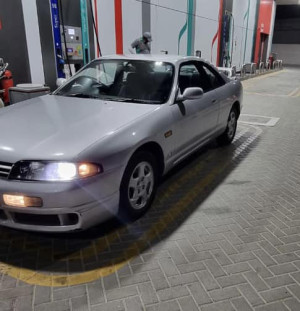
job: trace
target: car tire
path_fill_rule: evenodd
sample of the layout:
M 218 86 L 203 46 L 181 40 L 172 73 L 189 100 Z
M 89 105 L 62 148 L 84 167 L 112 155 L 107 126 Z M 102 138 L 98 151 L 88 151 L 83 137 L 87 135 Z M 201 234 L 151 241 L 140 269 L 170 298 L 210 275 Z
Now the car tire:
M 231 110 L 228 117 L 226 130 L 225 130 L 223 134 L 222 134 L 217 138 L 217 142 L 221 145 L 223 146 L 225 145 L 229 145 L 233 140 L 235 136 L 237 126 L 238 114 L 237 110 L 235 107 L 231 109 Z
M 157 162 L 154 156 L 150 152 L 142 151 L 133 155 L 126 168 L 122 180 L 120 190 L 120 198 L 118 218 L 123 222 L 130 222 L 142 216 L 150 206 L 154 198 L 156 192 L 158 180 L 158 173 Z

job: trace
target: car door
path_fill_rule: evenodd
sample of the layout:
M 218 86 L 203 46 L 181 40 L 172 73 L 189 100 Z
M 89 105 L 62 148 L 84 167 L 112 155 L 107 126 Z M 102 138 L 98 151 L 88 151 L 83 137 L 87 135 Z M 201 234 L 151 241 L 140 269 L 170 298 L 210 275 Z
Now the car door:
M 218 118 L 214 126 L 210 126 L 214 124 L 207 124 L 207 135 L 209 136 L 213 135 L 225 126 L 226 127 L 229 114 L 232 104 L 233 100 L 232 95 L 225 81 L 217 71 L 213 67 L 206 63 L 201 63 L 202 68 L 207 76 L 207 80 L 209 81 L 210 89 L 214 91 L 215 98 L 216 102 L 212 105 L 211 109 L 218 109 Z
M 218 103 L 216 94 L 211 85 L 206 73 L 201 66 L 200 61 L 189 61 L 181 64 L 178 74 L 178 90 L 182 95 L 186 88 L 193 87 L 201 87 L 204 92 L 203 96 L 199 99 L 191 100 L 187 100 L 183 102 L 178 102 L 173 105 L 173 109 L 172 111 L 176 126 L 176 155 L 179 159 L 190 152 L 206 140 L 210 130 L 216 126 L 218 118 Z

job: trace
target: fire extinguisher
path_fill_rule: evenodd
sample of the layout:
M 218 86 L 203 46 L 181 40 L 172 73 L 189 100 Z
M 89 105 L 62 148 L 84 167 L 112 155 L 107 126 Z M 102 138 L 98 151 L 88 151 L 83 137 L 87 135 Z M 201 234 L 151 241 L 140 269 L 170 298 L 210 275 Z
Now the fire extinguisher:
M 3 62 L 3 59 L 0 59 L 0 96 L 2 99 L 5 105 L 8 105 L 9 103 L 9 88 L 12 87 L 13 87 L 13 79 L 11 71 L 7 70 L 8 64 Z

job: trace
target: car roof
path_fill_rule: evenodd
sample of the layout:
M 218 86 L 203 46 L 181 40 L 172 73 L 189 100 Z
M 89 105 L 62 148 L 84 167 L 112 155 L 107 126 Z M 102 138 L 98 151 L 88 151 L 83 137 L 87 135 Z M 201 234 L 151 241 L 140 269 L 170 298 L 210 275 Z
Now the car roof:
M 108 55 L 100 57 L 99 59 L 112 59 L 133 60 L 141 60 L 154 61 L 158 61 L 169 62 L 174 64 L 178 62 L 184 61 L 195 60 L 200 60 L 204 62 L 208 62 L 198 57 L 192 56 L 168 55 L 162 54 L 129 54 L 127 55 Z

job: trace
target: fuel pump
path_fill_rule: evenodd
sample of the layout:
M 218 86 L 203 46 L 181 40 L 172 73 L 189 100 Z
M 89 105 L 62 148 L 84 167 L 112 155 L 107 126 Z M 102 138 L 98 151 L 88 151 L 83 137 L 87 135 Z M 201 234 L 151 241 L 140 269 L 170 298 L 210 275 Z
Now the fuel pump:
M 64 67 L 65 61 L 63 55 L 62 43 L 61 38 L 60 22 L 59 7 L 58 0 L 50 0 L 51 5 L 52 21 L 53 35 L 55 51 L 57 75 L 58 78 L 65 78 Z
M 64 20 L 64 13 L 63 0 L 50 0 L 51 4 L 52 23 L 52 27 L 55 51 L 57 78 L 67 78 L 67 79 L 80 69 L 84 65 L 90 61 L 90 55 L 89 38 L 88 25 L 87 4 L 86 0 L 79 0 L 78 5 L 80 4 L 81 24 L 75 26 L 65 25 Z
M 63 40 L 63 50 L 64 56 L 65 54 L 68 59 L 68 63 L 69 63 L 72 74 L 76 72 L 83 66 L 84 62 L 84 58 L 82 46 L 82 35 L 81 28 L 79 27 L 65 26 L 66 25 L 62 26 L 61 25 L 61 30 L 62 34 L 64 31 Z

